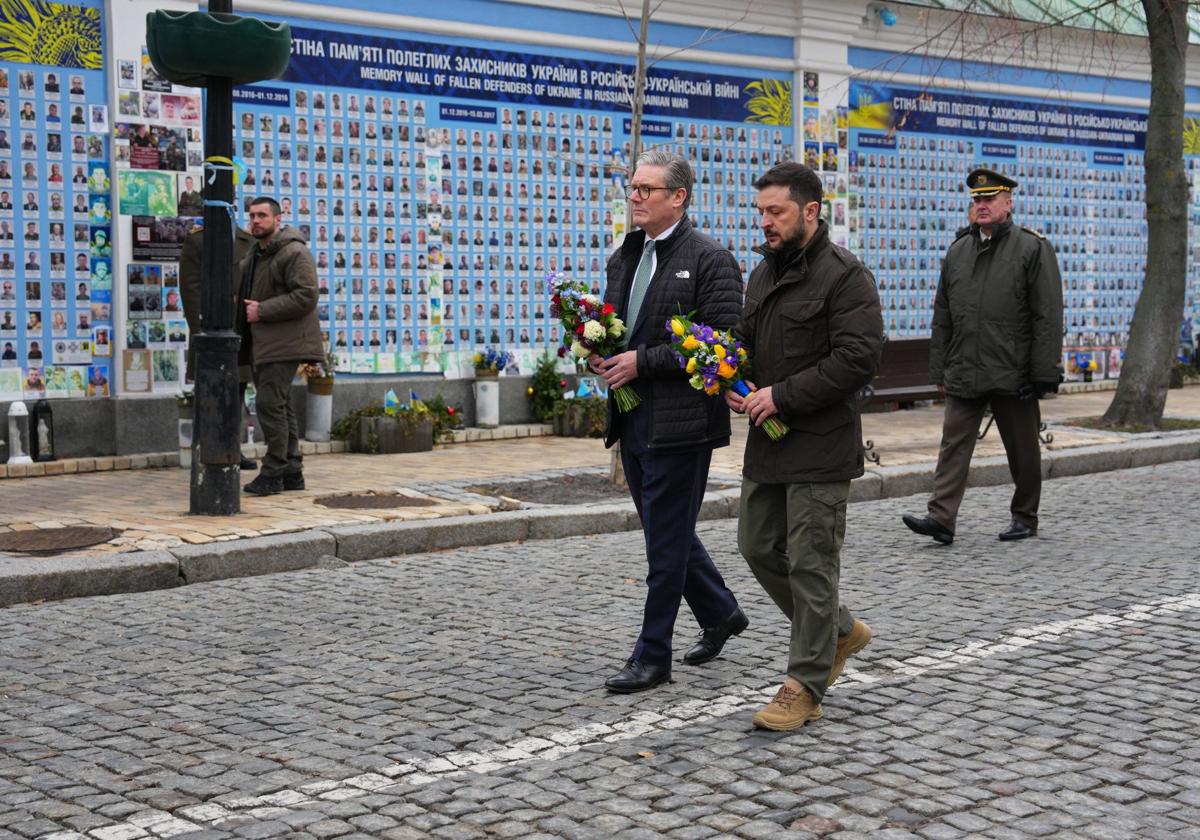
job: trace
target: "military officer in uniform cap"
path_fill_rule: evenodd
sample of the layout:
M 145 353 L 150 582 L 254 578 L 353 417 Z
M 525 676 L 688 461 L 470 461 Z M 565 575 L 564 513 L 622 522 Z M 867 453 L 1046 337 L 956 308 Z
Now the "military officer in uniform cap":
M 935 300 L 930 357 L 930 381 L 944 388 L 946 401 L 943 432 L 933 490 L 926 517 L 903 515 L 903 522 L 911 530 L 945 544 L 953 542 L 958 511 L 967 483 L 969 467 L 982 418 L 989 405 L 1004 445 L 1015 489 L 1011 505 L 1011 523 L 999 535 L 1000 540 L 1019 540 L 1037 534 L 1041 481 L 1038 399 L 1057 390 L 1061 380 L 1063 293 L 1055 250 L 1040 234 L 1012 223 L 1012 195 L 1017 183 L 999 172 L 980 168 L 970 172 L 967 182 L 975 210 L 974 223 L 958 235 L 944 260 Z

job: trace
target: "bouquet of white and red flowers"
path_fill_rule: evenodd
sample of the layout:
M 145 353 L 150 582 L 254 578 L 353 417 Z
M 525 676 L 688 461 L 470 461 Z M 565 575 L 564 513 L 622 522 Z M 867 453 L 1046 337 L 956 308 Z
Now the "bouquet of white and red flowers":
M 680 365 L 689 376 L 689 382 L 693 388 L 713 396 L 730 389 L 744 398 L 753 390 L 742 377 L 742 366 L 749 356 L 742 344 L 733 337 L 731 333 L 693 322 L 686 316 L 676 315 L 666 323 L 666 328 L 671 335 L 672 347 Z M 777 417 L 772 416 L 762 423 L 762 428 L 772 440 L 779 440 L 791 430 Z
M 585 359 L 595 354 L 606 358 L 624 349 L 622 339 L 626 332 L 626 324 L 616 315 L 613 305 L 602 303 L 583 282 L 570 279 L 561 272 L 547 276 L 547 284 L 551 299 L 551 315 L 558 318 L 563 328 L 563 343 L 576 359 Z M 625 413 L 640 404 L 640 398 L 632 389 L 623 387 L 612 390 L 618 409 Z

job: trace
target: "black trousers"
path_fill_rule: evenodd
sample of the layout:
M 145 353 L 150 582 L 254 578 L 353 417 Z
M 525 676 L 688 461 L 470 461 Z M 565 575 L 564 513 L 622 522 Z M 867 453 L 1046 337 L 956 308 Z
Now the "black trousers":
M 676 452 L 657 452 L 649 449 L 647 421 L 650 406 L 645 403 L 622 417 L 621 456 L 631 495 L 642 523 L 648 564 L 647 590 L 642 629 L 631 656 L 645 663 L 666 664 L 671 659 L 673 630 L 681 601 L 685 599 L 701 628 L 719 625 L 739 606 L 694 530 L 706 487 L 712 449 L 708 448 Z

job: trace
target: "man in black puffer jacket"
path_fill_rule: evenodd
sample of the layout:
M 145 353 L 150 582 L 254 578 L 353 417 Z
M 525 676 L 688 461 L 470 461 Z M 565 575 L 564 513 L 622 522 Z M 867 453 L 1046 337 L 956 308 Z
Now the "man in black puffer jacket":
M 673 354 L 666 323 L 676 313 L 691 313 L 696 321 L 722 330 L 733 325 L 741 309 L 741 279 L 734 257 L 718 243 L 695 229 L 686 213 L 695 179 L 687 159 L 657 151 L 641 155 L 627 190 L 633 209 L 633 223 L 639 227 L 608 260 L 605 302 L 613 305 L 627 325 L 627 350 L 606 360 L 592 356 L 592 370 L 603 375 L 611 390 L 623 386 L 636 392 L 642 403 L 627 413 L 618 412 L 610 395 L 606 447 L 620 441 L 622 464 L 644 530 L 649 571 L 642 631 L 624 668 L 605 683 L 611 691 L 625 693 L 645 690 L 671 680 L 671 636 L 682 597 L 686 600 L 702 629 L 700 640 L 683 657 L 686 664 L 699 664 L 716 657 L 729 637 L 744 631 L 748 622 L 694 530 L 706 486 L 712 450 L 730 442 L 729 412 L 723 401 L 693 389 Z

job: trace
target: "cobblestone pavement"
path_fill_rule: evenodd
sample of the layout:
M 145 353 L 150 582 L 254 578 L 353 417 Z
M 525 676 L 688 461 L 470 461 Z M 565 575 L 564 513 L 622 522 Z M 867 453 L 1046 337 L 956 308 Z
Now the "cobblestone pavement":
M 675 683 L 647 694 L 610 697 L 598 687 L 627 654 L 640 613 L 644 564 L 637 536 L 629 533 L 383 560 L 350 567 L 196 585 L 177 590 L 15 607 L 0 612 L 0 838 L 277 837 L 608 837 L 1057 838 L 1200 838 L 1200 587 L 1193 513 L 1200 502 L 1200 461 L 1051 482 L 1046 487 L 1041 538 L 1003 545 L 994 536 L 1007 521 L 1008 487 L 970 490 L 954 546 L 941 549 L 904 531 L 897 517 L 924 504 L 915 498 L 852 505 L 842 593 L 878 635 L 826 699 L 824 719 L 792 734 L 755 732 L 749 717 L 774 689 L 785 659 L 785 628 L 736 555 L 734 522 L 706 523 L 701 533 L 750 616 L 751 628 L 710 665 L 675 668 Z M 676 636 L 681 649 L 695 632 L 686 616 Z

